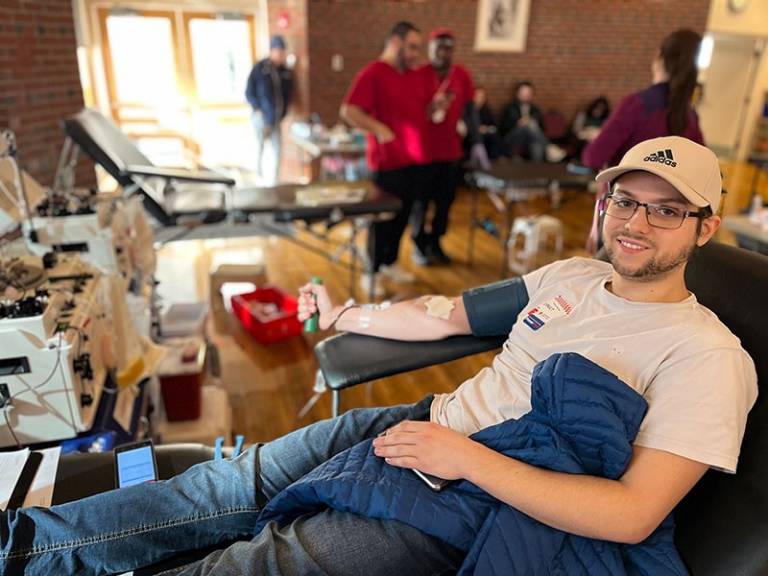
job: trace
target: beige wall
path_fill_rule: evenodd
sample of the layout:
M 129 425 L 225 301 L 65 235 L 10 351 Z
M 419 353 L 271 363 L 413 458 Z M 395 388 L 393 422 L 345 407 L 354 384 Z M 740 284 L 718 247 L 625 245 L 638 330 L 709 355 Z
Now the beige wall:
M 751 0 L 743 12 L 735 13 L 728 8 L 728 0 L 712 0 L 710 4 L 707 31 L 765 38 L 768 41 L 768 0 Z M 768 91 L 768 42 L 759 65 L 746 116 L 745 130 L 737 158 L 742 160 L 747 156 L 752 142 L 755 124 L 761 114 L 765 96 Z M 734 119 L 724 119 L 724 121 L 737 121 Z
M 751 0 L 743 12 L 735 13 L 728 8 L 728 0 L 711 0 L 708 23 L 708 30 L 738 34 L 760 36 L 768 34 L 768 3 L 764 0 Z

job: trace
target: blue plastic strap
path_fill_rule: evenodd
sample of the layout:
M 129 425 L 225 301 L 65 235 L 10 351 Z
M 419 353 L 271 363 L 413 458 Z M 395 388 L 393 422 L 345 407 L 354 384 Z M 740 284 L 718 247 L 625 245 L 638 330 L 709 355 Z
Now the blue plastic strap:
M 215 446 L 214 460 L 222 460 L 222 450 L 224 442 L 224 437 L 222 436 L 216 437 Z
M 232 457 L 236 457 L 241 453 L 244 441 L 244 435 L 238 434 L 235 438 L 235 445 L 233 451 Z

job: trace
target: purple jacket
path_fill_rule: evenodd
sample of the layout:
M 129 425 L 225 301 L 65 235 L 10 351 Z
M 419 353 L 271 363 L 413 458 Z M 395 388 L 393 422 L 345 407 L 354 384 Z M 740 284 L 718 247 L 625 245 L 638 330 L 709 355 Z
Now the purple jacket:
M 636 144 L 648 139 L 669 135 L 666 118 L 669 89 L 668 83 L 655 84 L 644 90 L 625 97 L 611 114 L 603 126 L 598 137 L 583 150 L 581 159 L 584 164 L 596 170 L 600 170 L 604 167 L 617 165 L 625 153 Z M 691 108 L 687 126 L 682 136 L 701 144 L 705 143 L 700 129 L 696 112 Z

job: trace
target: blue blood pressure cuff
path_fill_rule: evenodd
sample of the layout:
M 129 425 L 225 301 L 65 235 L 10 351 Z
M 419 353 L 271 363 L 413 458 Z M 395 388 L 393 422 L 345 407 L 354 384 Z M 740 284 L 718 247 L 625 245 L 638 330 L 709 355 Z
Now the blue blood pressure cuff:
M 529 295 L 522 277 L 515 277 L 465 291 L 462 296 L 466 312 L 473 335 L 478 337 L 501 336 L 509 334 L 519 313 L 529 303 Z

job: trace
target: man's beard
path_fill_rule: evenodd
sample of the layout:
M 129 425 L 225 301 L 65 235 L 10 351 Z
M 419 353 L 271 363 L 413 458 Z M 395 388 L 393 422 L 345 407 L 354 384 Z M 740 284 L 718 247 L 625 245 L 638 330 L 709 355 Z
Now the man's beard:
M 695 238 L 691 244 L 680 249 L 677 254 L 664 258 L 654 257 L 649 260 L 642 266 L 634 270 L 622 267 L 618 262 L 615 251 L 613 248 L 613 243 L 618 233 L 609 242 L 605 244 L 605 250 L 611 263 L 618 274 L 625 278 L 630 278 L 644 282 L 649 282 L 667 274 L 683 264 L 690 260 L 697 250 L 698 246 Z M 633 239 L 624 233 L 620 234 L 629 240 Z M 643 243 L 648 243 L 646 239 L 642 239 Z
M 451 65 L 451 60 L 446 58 L 442 59 L 434 59 L 431 63 L 434 69 L 440 73 L 446 73 L 450 69 Z

